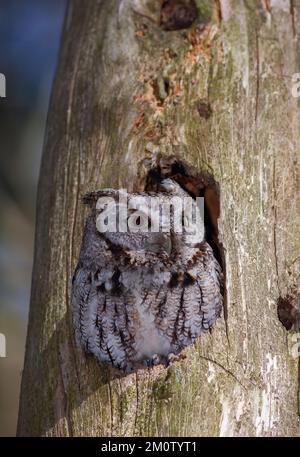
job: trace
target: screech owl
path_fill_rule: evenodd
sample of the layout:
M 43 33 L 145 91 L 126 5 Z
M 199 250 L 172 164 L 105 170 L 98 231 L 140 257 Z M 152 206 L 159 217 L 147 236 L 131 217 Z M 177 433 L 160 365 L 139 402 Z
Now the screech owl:
M 166 363 L 187 346 L 192 344 L 201 333 L 208 331 L 220 314 L 223 302 L 222 291 L 222 271 L 212 249 L 203 237 L 203 231 L 196 228 L 192 234 L 185 227 L 180 233 L 176 228 L 175 211 L 164 212 L 161 208 L 176 196 L 188 202 L 194 201 L 186 191 L 176 182 L 169 178 L 161 181 L 155 193 L 149 191 L 137 193 L 119 192 L 113 189 L 103 189 L 87 194 L 83 200 L 91 207 L 91 213 L 86 222 L 79 260 L 72 282 L 72 300 L 73 318 L 77 340 L 82 344 L 86 351 L 91 353 L 99 359 L 127 372 L 139 367 L 153 364 Z M 125 208 L 125 200 L 127 200 L 127 230 L 120 231 L 120 215 Z M 111 219 L 116 222 L 115 230 L 105 230 L 107 222 L 106 216 L 111 211 L 119 216 Z M 167 225 L 166 217 L 171 215 L 168 230 L 151 230 L 160 221 L 161 226 Z M 149 213 L 154 196 L 162 204 Z M 128 230 L 129 222 L 135 217 L 135 231 Z M 99 199 L 107 198 L 108 203 L 99 207 Z M 136 230 L 143 225 L 148 231 Z M 196 213 L 200 209 L 196 205 Z

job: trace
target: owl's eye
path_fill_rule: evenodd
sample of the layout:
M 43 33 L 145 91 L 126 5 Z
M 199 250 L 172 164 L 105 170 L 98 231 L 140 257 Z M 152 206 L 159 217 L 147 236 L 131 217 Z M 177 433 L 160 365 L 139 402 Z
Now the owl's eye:
M 137 232 L 141 233 L 145 232 L 145 233 L 149 232 L 151 225 L 151 220 L 147 214 L 142 211 L 136 210 L 129 210 L 129 215 L 127 219 L 128 231 L 132 233 L 137 233 Z

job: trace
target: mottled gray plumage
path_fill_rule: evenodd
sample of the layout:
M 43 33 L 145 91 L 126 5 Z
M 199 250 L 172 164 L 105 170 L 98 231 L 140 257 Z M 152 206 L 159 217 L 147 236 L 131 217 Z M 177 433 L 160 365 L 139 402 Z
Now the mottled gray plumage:
M 90 204 L 92 211 L 87 220 L 78 264 L 73 279 L 72 296 L 73 318 L 77 338 L 88 352 L 92 353 L 101 361 L 107 362 L 118 368 L 129 371 L 139 366 L 164 362 L 185 347 L 193 343 L 201 333 L 208 330 L 220 314 L 222 306 L 221 281 L 221 269 L 208 242 L 195 243 L 187 242 L 186 233 L 175 233 L 171 226 L 171 233 L 99 233 L 96 227 L 97 212 L 96 207 L 97 198 L 104 195 L 115 196 L 116 191 L 109 189 L 94 192 L 85 196 L 85 201 Z M 160 196 L 166 201 L 175 194 L 188 197 L 187 193 L 170 178 L 162 182 Z M 147 192 L 139 194 L 128 194 L 129 199 L 137 195 L 149 197 L 152 193 Z

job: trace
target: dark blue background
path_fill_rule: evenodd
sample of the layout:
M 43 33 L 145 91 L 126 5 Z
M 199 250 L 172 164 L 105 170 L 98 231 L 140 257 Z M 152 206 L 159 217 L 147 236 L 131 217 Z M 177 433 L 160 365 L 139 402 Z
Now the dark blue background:
M 6 76 L 6 98 L 0 98 L 0 333 L 5 334 L 7 345 L 7 358 L 0 358 L 0 435 L 15 435 L 19 391 L 23 361 L 30 290 L 33 248 L 36 190 L 49 98 L 56 65 L 61 31 L 65 7 L 65 0 L 0 0 L 0 72 Z

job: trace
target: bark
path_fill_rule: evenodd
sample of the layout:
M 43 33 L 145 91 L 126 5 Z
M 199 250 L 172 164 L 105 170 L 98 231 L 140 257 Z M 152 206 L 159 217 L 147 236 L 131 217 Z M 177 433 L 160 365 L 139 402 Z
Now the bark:
M 299 435 L 297 359 L 290 355 L 290 339 L 277 317 L 276 301 L 298 283 L 300 271 L 300 216 L 299 115 L 297 99 L 291 95 L 291 76 L 298 71 L 300 3 L 281 0 L 198 2 L 202 14 L 212 3 L 213 19 L 202 34 L 192 29 L 171 32 L 161 30 L 157 22 L 160 1 L 135 0 L 91 1 L 74 0 L 69 3 L 65 21 L 58 67 L 50 107 L 38 192 L 36 240 L 28 334 L 21 393 L 18 435 L 79 436 L 85 435 L 98 436 L 152 435 L 161 436 L 240 436 Z M 224 247 L 226 266 L 227 311 L 209 335 L 199 338 L 196 344 L 185 351 L 185 358 L 167 368 L 160 366 L 125 376 L 99 363 L 75 346 L 70 311 L 70 282 L 78 257 L 86 210 L 81 203 L 82 194 L 100 187 L 133 188 L 140 159 L 158 147 L 163 153 L 177 152 L 193 165 L 211 171 L 220 184 L 221 194 L 220 240 Z

